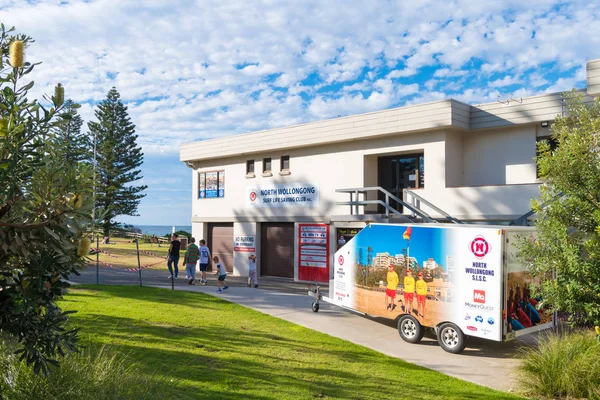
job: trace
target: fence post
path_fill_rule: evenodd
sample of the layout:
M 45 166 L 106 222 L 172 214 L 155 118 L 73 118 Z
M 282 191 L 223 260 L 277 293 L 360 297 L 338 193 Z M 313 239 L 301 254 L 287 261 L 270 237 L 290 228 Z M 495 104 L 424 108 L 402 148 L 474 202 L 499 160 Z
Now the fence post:
M 135 240 L 136 244 L 137 256 L 137 260 L 139 276 L 140 286 L 142 286 L 142 279 L 141 270 L 140 266 L 141 266 L 140 262 L 139 247 L 139 238 L 136 237 Z
M 96 257 L 96 284 L 99 285 L 99 255 L 100 251 L 99 246 L 99 236 L 100 235 L 96 234 L 96 246 L 97 250 Z

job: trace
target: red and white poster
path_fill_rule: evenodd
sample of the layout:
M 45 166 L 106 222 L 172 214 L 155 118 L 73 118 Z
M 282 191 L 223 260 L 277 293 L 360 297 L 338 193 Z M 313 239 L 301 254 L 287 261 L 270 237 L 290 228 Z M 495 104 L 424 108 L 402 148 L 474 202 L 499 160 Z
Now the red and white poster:
M 329 273 L 330 269 L 329 256 L 329 225 L 325 224 L 298 224 L 298 279 L 305 281 L 329 282 Z

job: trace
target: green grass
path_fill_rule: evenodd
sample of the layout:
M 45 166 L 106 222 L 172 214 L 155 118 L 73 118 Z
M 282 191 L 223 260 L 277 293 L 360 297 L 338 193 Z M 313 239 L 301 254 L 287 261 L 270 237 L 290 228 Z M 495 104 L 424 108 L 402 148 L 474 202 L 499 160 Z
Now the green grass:
M 167 398 L 188 399 L 204 398 L 209 399 L 387 399 L 513 399 L 517 397 L 473 384 L 413 365 L 368 349 L 204 294 L 149 288 L 110 286 L 74 288 L 61 304 L 62 308 L 79 311 L 71 320 L 82 328 L 83 343 L 95 348 L 109 343 L 112 350 L 121 352 L 137 363 L 140 375 L 161 376 L 177 384 L 167 388 Z
M 594 332 L 586 330 L 559 334 L 551 333 L 541 339 L 539 346 L 525 349 L 522 352 L 523 361 L 519 368 L 519 375 L 521 386 L 525 393 L 552 398 L 586 398 L 592 400 L 600 399 L 600 346 L 597 342 Z

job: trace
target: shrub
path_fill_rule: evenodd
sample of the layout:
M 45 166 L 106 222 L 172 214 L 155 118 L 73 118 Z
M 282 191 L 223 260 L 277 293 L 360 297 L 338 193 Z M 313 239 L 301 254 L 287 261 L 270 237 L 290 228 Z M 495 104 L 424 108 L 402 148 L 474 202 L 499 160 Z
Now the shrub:
M 174 387 L 174 383 L 163 377 L 157 377 L 148 378 L 136 373 L 136 366 L 128 361 L 127 357 L 119 353 L 111 351 L 108 347 L 104 346 L 97 351 L 87 350 L 80 353 L 68 353 L 60 362 L 60 366 L 50 369 L 50 373 L 46 376 L 35 373 L 32 367 L 21 361 L 5 347 L 0 349 L 0 400 L 28 400 L 41 399 L 52 400 L 57 399 L 65 400 L 144 399 L 166 399 L 165 389 Z
M 572 397 L 577 398 L 600 399 L 600 347 L 591 331 L 574 331 L 563 334 L 551 333 L 541 338 L 538 346 L 522 350 L 523 361 L 518 370 L 520 386 L 527 394 L 550 397 Z

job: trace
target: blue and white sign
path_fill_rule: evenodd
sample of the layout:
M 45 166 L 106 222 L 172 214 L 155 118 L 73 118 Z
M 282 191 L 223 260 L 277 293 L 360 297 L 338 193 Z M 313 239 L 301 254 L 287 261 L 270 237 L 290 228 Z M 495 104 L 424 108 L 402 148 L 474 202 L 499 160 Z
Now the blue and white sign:
M 319 188 L 318 183 L 281 183 L 268 185 L 247 187 L 247 206 L 251 208 L 257 207 L 262 208 L 311 207 L 315 207 L 319 205 Z

